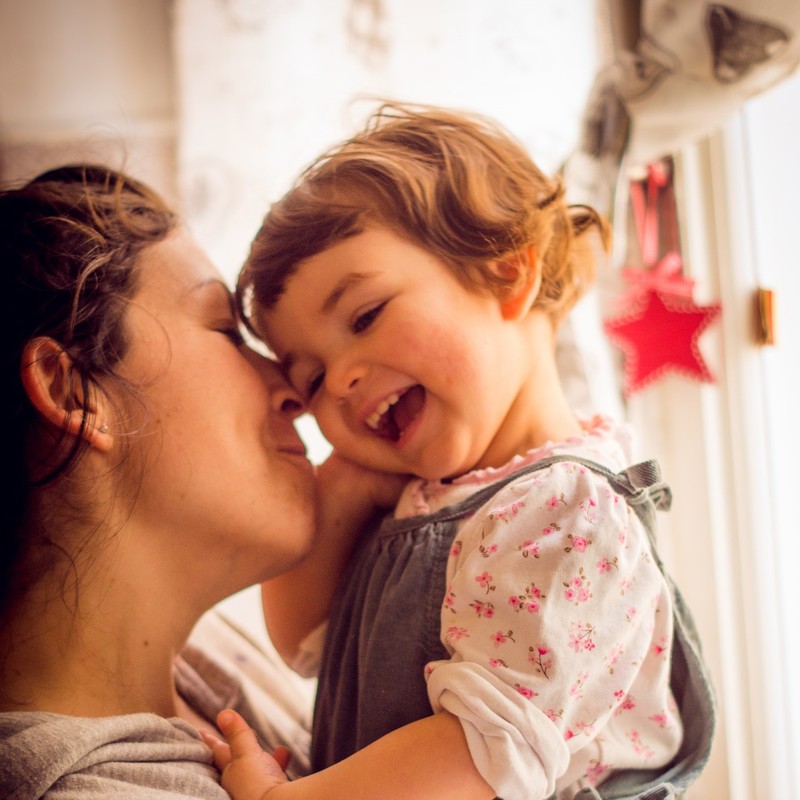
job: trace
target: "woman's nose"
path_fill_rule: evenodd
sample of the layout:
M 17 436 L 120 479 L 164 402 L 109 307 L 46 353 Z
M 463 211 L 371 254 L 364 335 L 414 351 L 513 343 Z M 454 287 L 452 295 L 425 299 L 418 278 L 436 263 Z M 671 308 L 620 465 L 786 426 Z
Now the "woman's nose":
M 292 388 L 275 362 L 247 348 L 245 353 L 247 358 L 257 370 L 263 379 L 269 394 L 269 402 L 272 409 L 291 421 L 298 417 L 306 410 L 302 398 L 298 392 Z
M 273 409 L 292 421 L 305 412 L 305 406 L 299 394 L 281 377 L 279 386 L 274 387 L 270 387 L 270 401 Z

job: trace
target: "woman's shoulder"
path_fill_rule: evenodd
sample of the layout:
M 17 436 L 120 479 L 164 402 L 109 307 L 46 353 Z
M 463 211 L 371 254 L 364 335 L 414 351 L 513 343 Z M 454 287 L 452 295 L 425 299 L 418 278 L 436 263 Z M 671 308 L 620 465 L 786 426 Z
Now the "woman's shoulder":
M 106 796 L 111 793 L 122 798 L 147 798 L 158 790 L 164 798 L 208 798 L 224 800 L 226 796 L 219 786 L 206 748 L 188 724 L 178 719 L 168 719 L 149 713 L 90 718 L 43 712 L 11 712 L 0 714 L 0 782 L 10 795 L 23 800 L 46 797 L 57 788 L 59 797 L 68 800 Z

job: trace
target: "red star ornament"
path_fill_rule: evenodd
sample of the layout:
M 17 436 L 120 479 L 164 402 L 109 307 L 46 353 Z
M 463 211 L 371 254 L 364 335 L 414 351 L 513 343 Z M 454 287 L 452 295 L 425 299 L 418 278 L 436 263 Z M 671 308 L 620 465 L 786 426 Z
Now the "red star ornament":
M 625 354 L 625 368 L 624 395 L 629 396 L 670 372 L 686 377 L 708 382 L 713 381 L 713 377 L 703 359 L 697 344 L 701 334 L 720 313 L 721 305 L 698 306 L 689 300 L 676 301 L 655 291 L 647 291 L 641 304 L 631 313 L 603 323 L 608 336 Z

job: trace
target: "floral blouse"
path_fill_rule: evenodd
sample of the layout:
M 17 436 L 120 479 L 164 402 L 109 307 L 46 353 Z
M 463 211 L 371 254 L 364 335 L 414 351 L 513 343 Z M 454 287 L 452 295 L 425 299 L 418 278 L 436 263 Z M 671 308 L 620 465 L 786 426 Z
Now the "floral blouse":
M 565 461 L 510 482 L 460 527 L 447 564 L 447 590 L 441 610 L 441 637 L 451 657 L 426 666 L 429 699 L 435 711 L 445 709 L 460 717 L 476 767 L 500 797 L 547 797 L 555 790 L 567 797 L 584 786 L 599 784 L 612 769 L 651 768 L 665 764 L 677 752 L 683 732 L 669 687 L 673 608 L 667 583 L 653 559 L 647 533 L 626 502 L 601 477 L 579 464 Z M 566 453 L 593 460 L 617 472 L 631 465 L 624 429 L 615 429 L 607 419 L 600 417 L 586 422 L 584 436 L 536 449 L 500 468 L 477 471 L 448 483 L 415 480 L 405 489 L 395 516 L 429 513 L 463 499 L 503 475 L 548 456 Z

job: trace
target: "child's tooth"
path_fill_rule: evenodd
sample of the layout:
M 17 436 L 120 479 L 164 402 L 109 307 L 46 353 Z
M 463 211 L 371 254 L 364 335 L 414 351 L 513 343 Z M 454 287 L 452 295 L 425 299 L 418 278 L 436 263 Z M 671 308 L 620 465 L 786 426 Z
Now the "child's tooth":
M 376 430 L 379 428 L 381 417 L 399 400 L 400 396 L 398 393 L 393 393 L 379 403 L 374 412 L 366 418 L 366 423 L 371 429 Z

